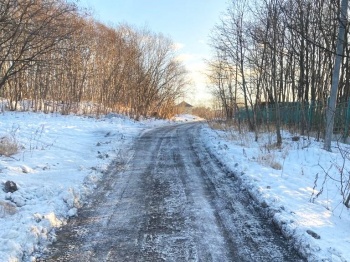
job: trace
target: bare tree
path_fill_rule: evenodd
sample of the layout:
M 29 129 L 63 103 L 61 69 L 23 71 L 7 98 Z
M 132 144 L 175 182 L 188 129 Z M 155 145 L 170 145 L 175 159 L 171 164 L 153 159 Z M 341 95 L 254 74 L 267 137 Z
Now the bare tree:
M 237 106 L 237 102 L 236 100 L 238 87 L 235 83 L 235 71 L 226 61 L 225 54 L 222 54 L 223 50 L 217 50 L 216 60 L 211 61 L 207 61 L 208 69 L 207 77 L 208 79 L 212 94 L 219 100 L 222 106 L 226 120 L 230 122 L 234 118 Z
M 67 27 L 65 21 L 71 16 L 75 15 L 76 8 L 74 4 L 68 4 L 62 1 L 44 0 L 31 1 L 19 0 L 6 0 L 1 2 L 0 7 L 0 22 L 1 26 L 0 47 L 1 52 L 0 69 L 1 74 L 0 81 L 0 89 L 4 86 L 7 80 L 12 76 L 23 70 L 40 62 L 42 56 L 52 51 L 59 42 L 63 41 L 75 30 L 74 27 Z

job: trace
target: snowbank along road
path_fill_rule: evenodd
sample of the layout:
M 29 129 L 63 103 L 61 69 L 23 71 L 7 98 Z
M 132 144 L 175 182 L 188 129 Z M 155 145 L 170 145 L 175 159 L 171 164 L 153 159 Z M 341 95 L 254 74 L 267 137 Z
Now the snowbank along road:
M 261 217 L 255 209 L 251 199 L 232 174 L 228 174 L 221 169 L 218 161 L 208 153 L 198 138 L 201 123 L 191 123 L 157 128 L 144 133 L 135 143 L 132 149 L 116 160 L 111 171 L 107 174 L 86 206 L 79 210 L 78 215 L 57 233 L 57 240 L 38 261 L 221 261 L 305 261 L 289 248 L 288 241 L 281 236 L 268 221 Z

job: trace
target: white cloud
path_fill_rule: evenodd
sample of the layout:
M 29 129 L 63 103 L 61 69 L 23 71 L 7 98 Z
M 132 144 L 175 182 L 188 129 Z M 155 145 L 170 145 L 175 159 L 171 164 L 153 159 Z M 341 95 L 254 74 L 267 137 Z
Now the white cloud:
M 195 55 L 188 53 L 181 53 L 183 54 L 179 54 L 176 58 L 177 60 L 181 62 L 186 62 L 184 63 L 191 61 L 189 60 L 193 60 L 195 57 Z
M 186 65 L 186 66 L 189 71 L 190 76 L 193 82 L 193 95 L 192 99 L 194 104 L 199 104 L 203 103 L 207 104 L 211 100 L 211 96 L 210 92 L 207 87 L 207 79 L 205 73 L 206 70 L 206 66 L 205 62 L 200 59 L 194 59 L 196 60 L 192 61 Z
M 190 90 L 188 90 L 187 98 L 190 102 L 194 104 L 207 103 L 211 100 L 211 95 L 207 87 L 207 78 L 205 73 L 207 66 L 203 59 L 204 55 L 199 53 L 193 53 L 187 52 L 189 53 L 179 53 L 176 59 L 184 64 L 189 73 L 189 76 L 192 81 L 192 84 Z
M 185 45 L 181 43 L 174 43 L 173 46 L 174 51 L 178 51 L 184 48 Z

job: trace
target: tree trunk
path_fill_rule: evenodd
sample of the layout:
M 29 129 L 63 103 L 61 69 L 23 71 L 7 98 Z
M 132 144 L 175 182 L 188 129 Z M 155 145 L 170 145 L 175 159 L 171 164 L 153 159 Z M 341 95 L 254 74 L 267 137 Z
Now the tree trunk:
M 331 142 L 333 133 L 334 119 L 335 112 L 336 106 L 336 101 L 339 81 L 340 69 L 342 59 L 344 39 L 345 35 L 345 25 L 347 21 L 347 14 L 348 0 L 342 0 L 341 5 L 338 36 L 336 54 L 335 63 L 332 76 L 332 83 L 329 101 L 328 104 L 326 118 L 326 132 L 325 136 L 324 149 L 331 152 Z

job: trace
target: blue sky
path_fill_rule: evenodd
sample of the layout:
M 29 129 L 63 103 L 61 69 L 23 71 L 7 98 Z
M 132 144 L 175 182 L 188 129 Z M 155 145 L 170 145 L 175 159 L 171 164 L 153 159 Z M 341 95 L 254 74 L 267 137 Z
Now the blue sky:
M 193 103 L 197 104 L 209 98 L 205 88 L 205 78 L 201 73 L 204 69 L 204 59 L 210 59 L 210 49 L 208 45 L 209 39 L 209 35 L 215 24 L 219 22 L 220 15 L 227 7 L 227 0 L 80 0 L 79 5 L 93 9 L 95 18 L 105 23 L 114 25 L 125 22 L 138 27 L 146 27 L 154 32 L 161 33 L 171 38 L 181 48 L 179 52 L 187 68 L 191 73 L 194 84 L 192 91 L 185 99 Z

